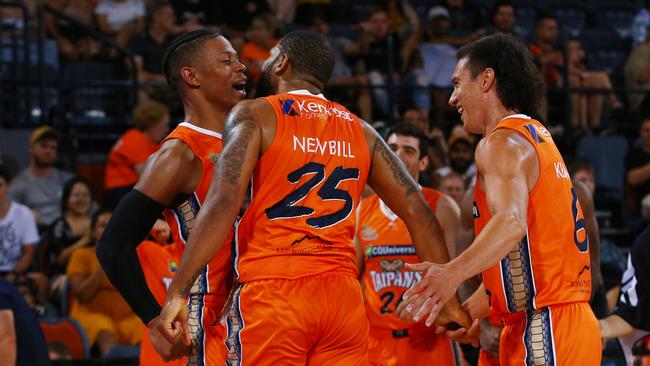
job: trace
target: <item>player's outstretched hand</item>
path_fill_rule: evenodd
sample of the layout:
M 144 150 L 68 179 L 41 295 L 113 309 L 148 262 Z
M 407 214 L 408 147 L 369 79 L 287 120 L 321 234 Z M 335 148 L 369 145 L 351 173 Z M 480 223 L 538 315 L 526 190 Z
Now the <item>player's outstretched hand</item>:
M 170 343 L 175 343 L 181 341 L 187 346 L 191 346 L 190 335 L 188 325 L 188 316 L 185 298 L 180 296 L 171 296 L 170 294 L 167 298 L 163 308 L 159 317 L 160 319 L 157 328 L 161 335 Z
M 422 279 L 408 290 L 404 293 L 402 302 L 398 310 L 399 316 L 407 320 L 418 321 L 428 315 L 426 325 L 431 326 L 435 321 L 443 307 L 455 294 L 460 281 L 451 276 L 445 264 L 437 264 L 429 262 L 424 262 L 417 264 L 405 264 L 407 270 L 423 272 Z M 457 303 L 459 311 L 464 313 Z
M 162 321 L 160 315 L 150 321 L 147 325 L 150 340 L 154 348 L 164 361 L 169 361 L 180 358 L 189 353 L 191 347 L 185 344 L 181 336 L 174 342 L 169 342 L 161 333 L 158 328 L 161 324 Z

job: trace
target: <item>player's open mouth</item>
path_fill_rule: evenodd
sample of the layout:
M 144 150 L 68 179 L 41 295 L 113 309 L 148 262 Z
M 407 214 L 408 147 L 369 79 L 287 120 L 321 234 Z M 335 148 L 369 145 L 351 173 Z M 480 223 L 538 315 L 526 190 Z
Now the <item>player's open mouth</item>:
M 236 82 L 232 84 L 233 89 L 234 89 L 239 92 L 240 95 L 246 96 L 246 89 L 245 91 L 246 84 L 245 80 L 243 81 Z

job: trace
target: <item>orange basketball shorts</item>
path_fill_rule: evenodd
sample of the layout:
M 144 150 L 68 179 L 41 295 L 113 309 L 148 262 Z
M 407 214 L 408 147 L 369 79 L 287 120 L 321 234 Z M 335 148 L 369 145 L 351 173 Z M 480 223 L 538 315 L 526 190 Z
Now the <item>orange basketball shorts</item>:
M 500 366 L 500 363 L 499 358 L 494 356 L 483 350 L 481 350 L 479 355 L 478 366 Z
M 207 366 L 224 365 L 227 354 L 227 349 L 224 342 L 226 334 L 225 326 L 219 322 L 219 316 L 222 312 L 225 301 L 223 297 L 210 294 L 191 294 L 188 302 L 189 314 L 189 320 L 188 324 L 193 342 L 193 349 L 189 357 L 187 364 L 189 366 Z
M 505 324 L 500 339 L 499 357 L 501 365 L 554 365 L 563 366 L 567 365 L 596 366 L 601 365 L 602 343 L 598 323 L 588 303 L 584 302 L 574 303 L 547 307 L 534 311 L 514 315 L 509 319 L 503 318 Z
M 407 336 L 396 338 L 392 335 L 390 330 L 379 330 L 371 329 L 370 336 L 368 342 L 368 353 L 369 365 L 376 366 L 426 365 L 455 366 L 462 366 L 466 364 L 459 346 L 444 336 L 433 333 L 423 335 Z
M 236 289 L 228 318 L 228 334 L 227 343 L 229 350 L 227 365 L 341 365 L 351 366 L 367 364 L 367 342 L 369 329 L 359 281 L 351 274 L 332 273 L 324 274 L 291 280 L 275 279 L 252 281 L 241 285 Z

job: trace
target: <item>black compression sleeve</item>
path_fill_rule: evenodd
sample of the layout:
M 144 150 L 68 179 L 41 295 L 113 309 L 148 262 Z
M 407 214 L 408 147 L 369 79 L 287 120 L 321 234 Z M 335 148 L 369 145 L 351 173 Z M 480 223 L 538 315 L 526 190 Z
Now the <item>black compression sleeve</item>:
M 146 324 L 161 312 L 160 306 L 148 287 L 138 257 L 136 248 L 146 237 L 165 206 L 134 189 L 122 198 L 114 212 L 97 245 L 96 254 L 109 280 L 121 294 L 136 314 Z

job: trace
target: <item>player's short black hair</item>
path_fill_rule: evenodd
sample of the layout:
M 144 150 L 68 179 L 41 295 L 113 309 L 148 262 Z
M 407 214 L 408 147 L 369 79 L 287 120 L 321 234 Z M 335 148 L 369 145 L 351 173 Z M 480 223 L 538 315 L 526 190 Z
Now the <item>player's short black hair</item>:
M 496 81 L 496 91 L 501 102 L 507 109 L 534 116 L 538 110 L 545 92 L 545 86 L 540 72 L 534 61 L 534 57 L 522 41 L 512 35 L 504 34 L 494 34 L 462 47 L 457 54 L 457 59 L 467 58 L 472 79 L 476 78 L 478 74 L 489 68 L 494 70 Z
M 193 64 L 197 59 L 197 54 L 201 46 L 205 40 L 221 36 L 221 34 L 203 29 L 188 32 L 176 37 L 168 47 L 163 57 L 162 64 L 162 69 L 167 82 L 170 86 L 175 88 L 180 79 L 180 72 L 181 68 Z
M 334 65 L 335 58 L 333 48 L 327 39 L 319 33 L 308 30 L 296 30 L 288 33 L 280 39 L 277 46 L 280 52 L 279 56 L 286 54 L 294 70 L 298 73 L 314 76 L 320 82 L 325 84 L 329 81 Z
M 419 157 L 420 159 L 427 155 L 428 145 L 429 145 L 427 137 L 421 129 L 411 124 L 402 122 L 397 124 L 392 128 L 389 131 L 386 136 L 386 142 L 393 134 L 400 136 L 413 137 L 418 139 L 419 144 L 418 148 L 419 148 L 420 153 Z

